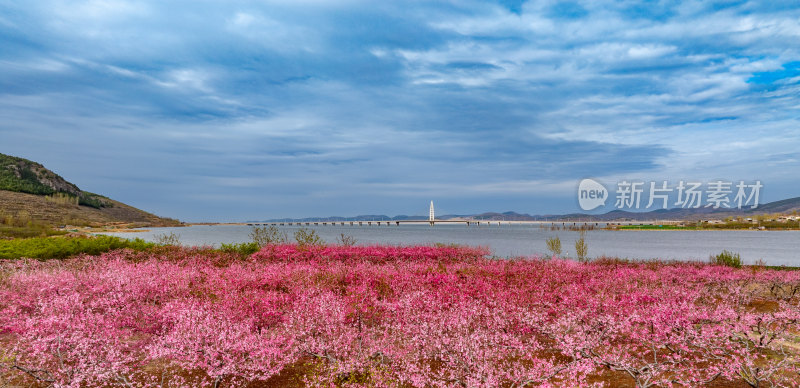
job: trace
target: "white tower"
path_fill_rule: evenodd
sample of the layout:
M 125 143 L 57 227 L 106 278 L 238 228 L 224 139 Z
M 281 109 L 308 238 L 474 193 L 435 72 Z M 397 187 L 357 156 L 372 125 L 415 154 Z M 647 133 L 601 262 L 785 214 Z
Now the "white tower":
M 429 217 L 429 221 L 434 221 L 434 205 L 432 200 L 430 204 Z

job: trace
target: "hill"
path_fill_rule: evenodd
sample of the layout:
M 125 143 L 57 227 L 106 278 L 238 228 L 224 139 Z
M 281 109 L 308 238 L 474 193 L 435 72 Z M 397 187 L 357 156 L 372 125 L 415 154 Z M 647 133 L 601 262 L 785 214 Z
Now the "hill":
M 79 225 L 128 224 L 135 226 L 172 226 L 181 224 L 176 220 L 163 218 L 100 195 L 80 190 L 78 186 L 66 180 L 41 164 L 26 159 L 0 154 L 0 221 L 13 218 L 18 222 L 28 220 L 56 225 L 61 224 Z

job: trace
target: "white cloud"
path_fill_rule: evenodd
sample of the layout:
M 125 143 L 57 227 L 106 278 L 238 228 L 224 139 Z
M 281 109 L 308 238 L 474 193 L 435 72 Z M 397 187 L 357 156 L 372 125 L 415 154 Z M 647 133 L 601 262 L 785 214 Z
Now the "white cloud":
M 170 88 L 189 89 L 193 89 L 205 93 L 209 93 L 213 91 L 208 85 L 210 78 L 210 74 L 205 71 L 197 69 L 174 69 L 166 73 L 164 79 L 158 82 L 159 85 Z
M 320 50 L 318 34 L 313 28 L 309 28 L 300 24 L 282 21 L 265 15 L 259 12 L 245 12 L 239 11 L 228 19 L 226 29 L 235 34 L 249 40 L 251 44 L 285 52 L 303 51 L 312 52 Z
M 39 5 L 44 12 L 52 14 L 52 18 L 48 18 L 49 23 L 58 29 L 71 35 L 76 33 L 91 37 L 103 38 L 103 34 L 109 34 L 115 31 L 120 24 L 136 20 L 141 20 L 152 15 L 149 3 L 138 1 L 114 0 L 86 0 L 77 2 L 66 2 L 54 1 L 44 2 Z

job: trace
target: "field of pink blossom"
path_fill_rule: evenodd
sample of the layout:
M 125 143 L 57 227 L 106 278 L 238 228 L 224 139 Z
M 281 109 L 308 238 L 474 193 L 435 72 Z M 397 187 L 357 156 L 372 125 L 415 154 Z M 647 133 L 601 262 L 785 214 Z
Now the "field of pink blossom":
M 487 259 L 485 250 L 460 247 L 325 246 L 269 245 L 247 259 L 210 249 L 167 248 L 145 252 L 124 251 L 45 262 L 22 260 L 0 262 L 0 386 L 107 387 L 272 387 L 297 386 L 455 387 L 706 386 L 800 386 L 800 271 L 775 271 L 755 267 L 739 269 L 695 263 L 629 263 L 609 260 L 583 263 L 559 259 Z

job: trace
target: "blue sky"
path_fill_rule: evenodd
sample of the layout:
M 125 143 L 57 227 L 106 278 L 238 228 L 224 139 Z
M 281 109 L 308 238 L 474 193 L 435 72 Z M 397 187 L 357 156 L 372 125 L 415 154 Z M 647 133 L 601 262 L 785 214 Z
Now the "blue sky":
M 662 180 L 762 180 L 762 202 L 800 195 L 800 7 L 795 2 L 711 1 L 459 2 L 267 1 L 0 1 L 0 152 L 38 160 L 86 190 L 97 192 L 153 212 L 190 221 L 248 220 L 281 217 L 371 214 L 427 214 L 428 200 L 436 201 L 439 212 L 464 213 L 513 210 L 540 214 L 578 211 L 575 191 L 579 180 L 589 176 L 610 184 L 623 179 Z

